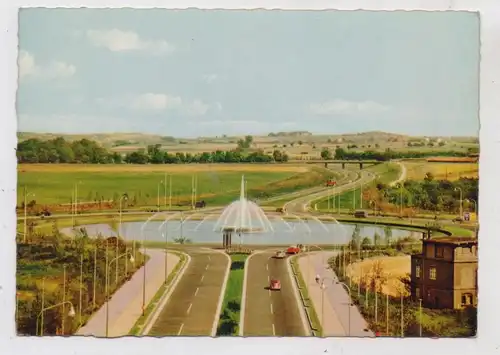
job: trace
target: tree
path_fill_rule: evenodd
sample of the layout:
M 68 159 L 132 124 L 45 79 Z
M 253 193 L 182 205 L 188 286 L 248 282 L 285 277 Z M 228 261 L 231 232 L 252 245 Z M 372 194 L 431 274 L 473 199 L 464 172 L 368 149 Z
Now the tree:
M 332 154 L 330 150 L 326 148 L 322 148 L 324 149 L 321 152 L 321 158 L 324 160 L 328 160 L 332 159 Z

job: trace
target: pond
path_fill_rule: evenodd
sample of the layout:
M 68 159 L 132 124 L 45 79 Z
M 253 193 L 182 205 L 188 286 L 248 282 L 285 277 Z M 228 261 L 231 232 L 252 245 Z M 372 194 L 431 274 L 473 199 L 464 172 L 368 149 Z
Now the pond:
M 272 221 L 273 231 L 262 233 L 250 233 L 239 236 L 234 232 L 232 238 L 233 244 L 272 245 L 287 245 L 300 243 L 305 244 L 347 244 L 351 239 L 355 225 L 349 224 L 340 224 L 328 222 L 321 223 L 316 221 L 290 222 Z M 222 232 L 213 230 L 215 224 L 212 220 L 204 222 L 189 220 L 182 223 L 178 220 L 172 220 L 165 223 L 154 221 L 147 223 L 141 232 L 144 222 L 123 222 L 121 229 L 121 235 L 124 239 L 141 241 L 143 237 L 147 241 L 166 241 L 173 242 L 175 238 L 183 237 L 188 239 L 193 243 L 222 243 Z M 99 234 L 106 236 L 117 236 L 116 232 L 108 224 L 92 224 L 78 227 L 85 228 L 90 236 L 95 236 Z M 359 225 L 361 238 L 369 237 L 372 241 L 376 232 L 384 241 L 385 237 L 384 227 L 372 225 Z M 391 237 L 393 241 L 410 236 L 419 238 L 422 233 L 393 228 Z M 71 236 L 74 232 L 69 228 L 65 228 L 60 231 Z

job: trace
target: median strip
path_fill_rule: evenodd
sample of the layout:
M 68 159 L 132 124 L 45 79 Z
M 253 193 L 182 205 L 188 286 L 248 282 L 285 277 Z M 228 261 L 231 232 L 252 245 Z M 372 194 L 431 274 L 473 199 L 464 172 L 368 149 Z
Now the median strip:
M 237 336 L 239 332 L 242 295 L 243 293 L 243 287 L 245 262 L 249 255 L 240 253 L 231 254 L 231 265 L 223 302 L 220 314 L 216 335 L 219 336 Z

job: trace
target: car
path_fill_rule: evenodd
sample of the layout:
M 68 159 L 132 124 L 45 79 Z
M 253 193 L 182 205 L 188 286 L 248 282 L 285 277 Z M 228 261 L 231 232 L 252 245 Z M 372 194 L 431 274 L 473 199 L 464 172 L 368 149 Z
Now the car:
M 297 246 L 290 246 L 289 248 L 288 246 L 286 253 L 291 255 L 298 254 L 300 252 L 300 248 Z
M 278 259 L 282 259 L 286 257 L 286 256 L 285 252 L 281 251 L 277 251 L 274 256 L 274 257 Z
M 275 279 L 271 279 L 269 289 L 272 290 L 281 290 L 281 284 L 280 280 Z

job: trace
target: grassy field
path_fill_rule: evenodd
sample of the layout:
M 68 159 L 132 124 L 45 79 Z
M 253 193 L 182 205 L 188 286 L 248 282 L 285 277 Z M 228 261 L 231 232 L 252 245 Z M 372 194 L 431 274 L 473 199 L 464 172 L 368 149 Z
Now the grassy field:
M 404 255 L 391 257 L 383 256 L 366 259 L 360 262 L 356 262 L 348 266 L 346 270 L 348 277 L 351 277 L 353 282 L 358 285 L 361 275 L 364 275 L 364 282 L 372 282 L 372 278 L 370 277 L 370 273 L 375 263 L 380 262 L 382 268 L 387 278 L 386 283 L 382 286 L 381 291 L 383 294 L 387 294 L 394 297 L 398 297 L 400 294 L 400 290 L 405 287 L 399 278 L 404 277 L 411 271 L 411 261 L 410 256 Z
M 233 254 L 231 257 L 231 267 L 227 283 L 217 332 L 217 336 L 236 336 L 239 332 L 239 324 L 241 308 L 241 301 L 243 289 L 244 270 L 245 261 L 249 255 L 245 254 Z
M 420 161 L 421 162 L 404 162 L 407 169 L 407 180 L 423 180 L 427 173 L 431 173 L 437 181 L 438 180 L 445 179 L 450 181 L 457 180 L 461 177 L 477 178 L 479 171 L 479 164 L 475 163 L 445 163 Z
M 354 190 L 348 191 L 333 197 L 319 201 L 317 205 L 318 210 L 328 210 L 328 206 L 333 212 L 333 210 L 337 211 L 340 203 L 340 210 L 354 210 L 362 207 L 361 198 L 363 195 L 359 186 Z M 401 171 L 399 164 L 389 163 L 384 163 L 366 168 L 365 170 L 373 172 L 379 176 L 373 183 L 363 186 L 363 190 L 367 189 L 379 182 L 386 184 L 398 179 Z M 367 208 L 367 201 L 363 201 L 363 208 Z
M 18 197 L 20 205 L 23 198 L 23 187 L 27 186 L 28 192 L 36 196 L 29 196 L 28 201 L 34 199 L 39 204 L 70 204 L 75 182 L 78 182 L 78 200 L 90 202 L 101 199 L 106 200 L 118 199 L 124 193 L 128 194 L 130 203 L 153 206 L 157 204 L 158 186 L 168 173 L 172 176 L 172 204 L 191 202 L 192 177 L 197 176 L 197 200 L 204 200 L 212 204 L 231 202 L 239 195 L 242 174 L 247 182 L 248 190 L 265 190 L 270 193 L 293 189 L 295 185 L 306 184 L 312 179 L 307 173 L 312 167 L 288 165 L 226 164 L 214 165 L 156 165 L 138 166 L 116 165 L 20 165 L 18 177 Z M 164 205 L 165 186 L 160 184 L 160 204 Z M 167 203 L 169 193 L 167 185 Z

